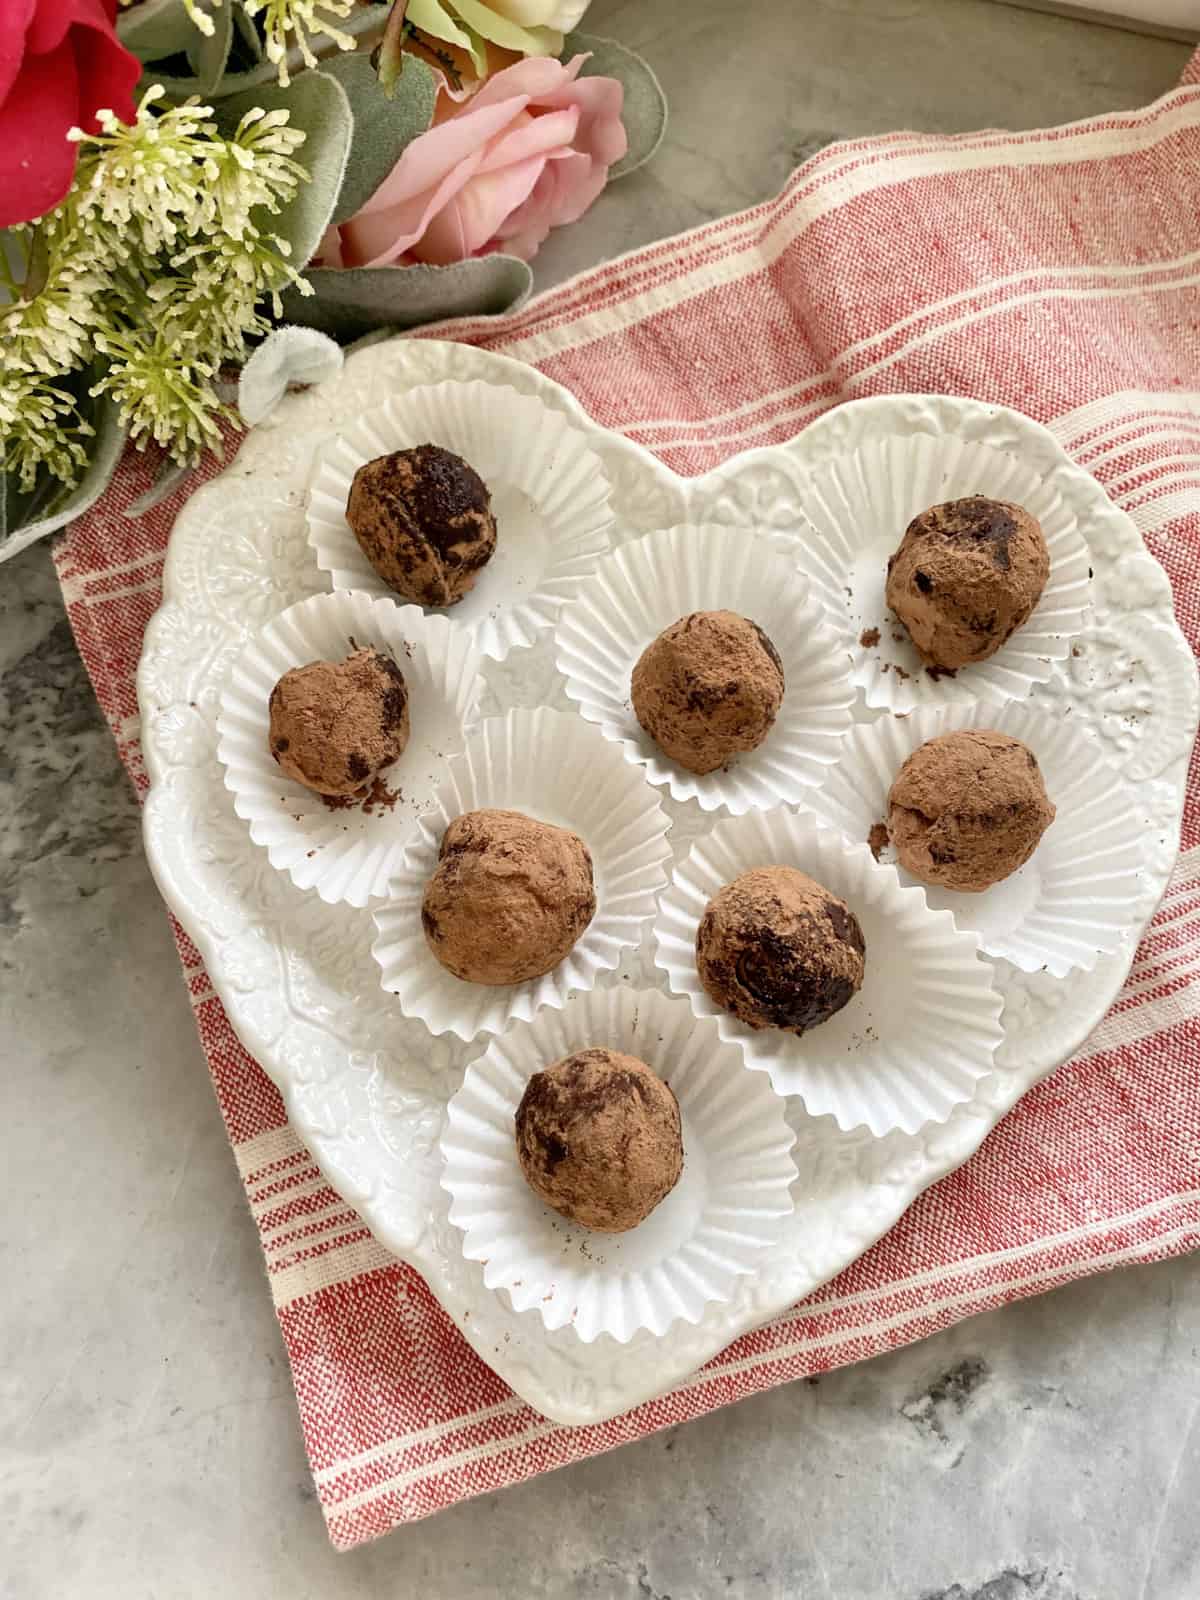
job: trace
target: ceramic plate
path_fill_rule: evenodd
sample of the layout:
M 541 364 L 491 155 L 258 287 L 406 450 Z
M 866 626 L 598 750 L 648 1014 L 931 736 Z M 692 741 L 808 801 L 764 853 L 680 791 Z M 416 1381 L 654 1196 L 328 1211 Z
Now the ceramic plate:
M 529 367 L 470 347 L 427 340 L 395 340 L 354 353 L 335 380 L 284 400 L 267 423 L 251 431 L 229 471 L 195 492 L 177 521 L 166 562 L 163 606 L 148 628 L 139 676 L 143 747 L 152 787 L 144 810 L 147 853 L 164 896 L 196 944 L 236 1031 L 280 1088 L 294 1127 L 335 1188 L 360 1210 L 380 1242 L 414 1265 L 480 1356 L 537 1409 L 559 1422 L 582 1424 L 613 1416 L 680 1382 L 738 1335 L 780 1313 L 843 1268 L 893 1225 L 918 1193 L 968 1158 L 1021 1093 L 1076 1050 L 1119 992 L 1140 930 L 1131 928 L 1120 950 L 1065 983 L 998 964 L 1006 1033 L 994 1075 L 943 1124 L 915 1136 L 842 1134 L 832 1119 L 792 1112 L 797 1167 L 811 1176 L 780 1236 L 729 1299 L 659 1339 L 643 1331 L 622 1347 L 607 1339 L 586 1345 L 568 1327 L 553 1333 L 484 1285 L 481 1265 L 466 1261 L 440 1182 L 439 1140 L 447 1105 L 477 1047 L 435 1041 L 378 987 L 370 916 L 302 894 L 273 869 L 234 810 L 216 751 L 216 709 L 222 686 L 247 639 L 287 606 L 328 586 L 305 540 L 305 489 L 311 462 L 341 428 L 398 389 L 451 379 L 487 381 L 534 396 L 589 432 L 611 483 L 617 542 L 685 523 L 719 522 L 769 530 L 800 528 L 807 436 L 727 462 L 717 473 L 684 482 L 630 442 L 597 429 L 569 394 Z M 1195 664 L 1173 618 L 1169 583 L 1130 521 L 1096 490 L 1088 524 L 1094 610 L 1071 655 L 1035 690 L 1030 702 L 1079 719 L 1100 738 L 1109 764 L 1141 789 L 1164 843 L 1151 851 L 1145 867 L 1157 900 L 1172 867 L 1197 707 Z M 485 669 L 485 710 L 544 705 L 571 710 L 547 634 Z M 658 792 L 672 820 L 671 844 L 678 859 L 713 819 Z M 606 981 L 656 982 L 644 948 Z

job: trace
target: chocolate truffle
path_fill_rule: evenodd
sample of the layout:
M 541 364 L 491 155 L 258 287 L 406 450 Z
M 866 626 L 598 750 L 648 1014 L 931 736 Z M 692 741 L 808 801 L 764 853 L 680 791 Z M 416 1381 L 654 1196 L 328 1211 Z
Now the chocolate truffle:
M 454 820 L 444 832 L 437 867 L 425 888 L 421 916 L 427 942 L 437 959 L 459 979 L 492 986 L 514 985 L 548 973 L 567 956 L 592 919 L 596 908 L 591 855 L 578 835 L 512 810 L 474 810 Z
M 381 578 L 404 598 L 432 608 L 455 605 L 473 587 L 480 570 L 490 560 L 496 545 L 496 525 L 490 509 L 490 493 L 479 476 L 461 457 L 432 444 L 398 451 L 363 464 L 355 474 L 345 515 L 361 549 Z
M 857 919 L 846 904 L 801 871 L 783 865 L 752 869 L 723 887 L 710 901 L 701 919 L 696 940 L 697 969 L 704 988 L 714 1002 L 752 1028 L 777 1028 L 800 1034 L 834 1016 L 861 987 L 865 966 L 865 941 Z
M 410 733 L 408 693 L 402 672 L 391 656 L 371 648 L 360 648 L 342 662 L 318 661 L 287 671 L 274 686 L 269 699 L 269 747 L 276 762 L 289 777 L 322 794 L 341 798 L 361 791 L 404 752 Z
M 931 667 L 951 670 L 989 658 L 1026 622 L 1037 604 L 1049 574 L 1049 555 L 1041 528 L 1034 516 L 1015 504 L 974 496 L 934 506 L 912 520 L 897 551 L 888 561 L 886 601 L 906 628 L 921 658 Z
M 671 625 L 647 647 L 632 670 L 632 706 L 640 724 L 667 756 L 693 773 L 704 774 L 719 768 L 737 754 L 753 750 L 765 739 L 775 720 L 784 694 L 784 674 L 776 648 L 758 625 L 728 610 L 692 613 Z
M 530 1078 L 515 1116 L 517 1150 L 524 1177 L 541 1200 L 561 1215 L 588 1228 L 609 1233 L 621 1233 L 640 1224 L 675 1186 L 683 1166 L 680 1113 L 673 1091 L 640 1059 L 605 1048 L 590 1048 L 559 1060 Z
M 889 796 L 888 827 L 900 864 L 921 881 L 964 892 L 981 892 L 1011 874 L 1029 860 L 1056 812 L 1048 798 L 1036 757 L 1020 740 L 994 730 L 976 729 L 945 734 L 925 742 L 907 759 L 893 782 Z

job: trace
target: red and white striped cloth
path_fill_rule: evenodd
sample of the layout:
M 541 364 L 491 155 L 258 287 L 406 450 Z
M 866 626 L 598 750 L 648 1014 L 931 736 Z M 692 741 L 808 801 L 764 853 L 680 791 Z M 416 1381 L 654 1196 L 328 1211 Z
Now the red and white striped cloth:
M 531 362 L 572 390 L 602 424 L 628 432 L 681 473 L 697 473 L 746 448 L 786 439 L 839 399 L 894 390 L 940 390 L 1013 404 L 1045 422 L 1134 518 L 1173 581 L 1178 615 L 1195 649 L 1200 642 L 1200 52 L 1179 87 L 1150 108 L 1045 132 L 934 137 L 913 132 L 833 146 L 805 164 L 777 200 L 614 262 L 549 293 L 509 319 L 458 324 L 453 335 Z M 389 1258 L 325 1182 L 287 1125 L 278 1092 L 238 1044 L 190 942 L 176 929 L 203 1045 L 261 1237 L 316 1482 L 333 1542 L 346 1548 L 455 1502 L 579 1459 L 774 1385 L 919 1339 L 961 1318 L 1102 1269 L 1181 1253 L 1200 1243 L 1200 774 L 1193 768 L 1179 867 L 1121 998 L 1080 1055 L 1026 1096 L 967 1165 L 924 1195 L 885 1240 L 805 1304 L 734 1345 L 673 1393 L 607 1424 L 576 1429 L 554 1426 L 519 1402 L 464 1344 L 417 1275 Z M 119 514 L 146 485 L 146 463 L 129 457 L 102 504 L 61 538 L 55 555 L 79 645 L 136 786 L 147 787 L 138 749 L 134 675 L 144 627 L 158 602 L 162 555 L 175 513 L 211 462 L 169 503 L 138 522 Z

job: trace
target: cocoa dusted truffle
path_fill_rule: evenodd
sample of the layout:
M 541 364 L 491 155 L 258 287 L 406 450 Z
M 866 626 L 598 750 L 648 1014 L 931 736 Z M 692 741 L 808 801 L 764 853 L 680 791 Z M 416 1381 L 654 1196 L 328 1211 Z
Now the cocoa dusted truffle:
M 948 733 L 925 742 L 907 759 L 893 782 L 889 796 L 888 828 L 901 865 L 924 882 L 967 893 L 981 892 L 1017 870 L 1028 861 L 1055 815 L 1035 756 L 1020 740 L 993 730 L 979 729 Z
M 990 658 L 1028 619 L 1038 602 L 1050 572 L 1049 555 L 1041 527 L 1033 516 L 1018 505 L 974 496 L 934 506 L 912 520 L 897 551 L 888 561 L 886 601 L 906 628 L 920 656 L 930 667 L 951 670 Z
M 865 941 L 857 919 L 847 905 L 803 872 L 785 865 L 752 869 L 721 888 L 708 904 L 699 924 L 696 942 L 697 969 L 704 988 L 714 1003 L 753 1028 L 777 1028 L 800 1034 L 834 1016 L 861 987 L 865 968 Z
M 441 843 L 438 866 L 425 887 L 421 916 L 427 943 L 437 959 L 459 979 L 492 986 L 514 985 L 548 973 L 567 956 L 591 921 L 596 908 L 591 856 L 584 842 L 572 832 L 514 811 L 483 809 L 456 818 L 446 830 Z
M 518 1155 L 525 1180 L 544 1203 L 571 1221 L 601 1232 L 621 1233 L 641 1223 L 677 1184 L 683 1165 L 680 1112 L 673 1091 L 642 1060 L 605 1048 L 590 1048 L 559 1060 L 530 1078 L 514 1118 Z
M 781 662 L 774 645 L 758 625 L 728 610 L 692 613 L 671 625 L 646 648 L 631 673 L 632 706 L 640 724 L 668 757 L 693 773 L 706 774 L 720 767 L 737 754 L 753 750 L 767 737 L 782 702 L 785 684 Z
M 269 749 L 286 775 L 326 796 L 343 797 L 360 792 L 403 753 L 410 735 L 408 692 L 402 672 L 391 657 L 372 648 L 360 648 L 342 662 L 318 661 L 287 671 L 274 686 L 269 699 Z
M 461 457 L 431 443 L 400 451 L 366 462 L 355 474 L 345 515 L 362 551 L 381 578 L 404 598 L 429 607 L 449 607 L 463 598 L 495 551 L 496 527 L 490 507 L 490 493 L 478 474 Z

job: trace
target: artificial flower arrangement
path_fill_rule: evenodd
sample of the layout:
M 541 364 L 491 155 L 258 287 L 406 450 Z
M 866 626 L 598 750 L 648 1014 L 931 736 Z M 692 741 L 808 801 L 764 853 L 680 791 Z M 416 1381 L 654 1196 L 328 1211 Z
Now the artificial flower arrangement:
M 120 0 L 55 0 L 5 0 L 0 22 L 0 560 L 77 516 L 101 495 L 127 442 L 162 453 L 159 493 L 221 439 L 223 420 L 258 420 L 289 383 L 322 377 L 348 343 L 452 315 L 501 313 L 518 305 L 531 289 L 530 261 L 551 229 L 579 218 L 610 180 L 642 165 L 662 139 L 666 107 L 649 67 L 622 46 L 574 32 L 590 0 Z

